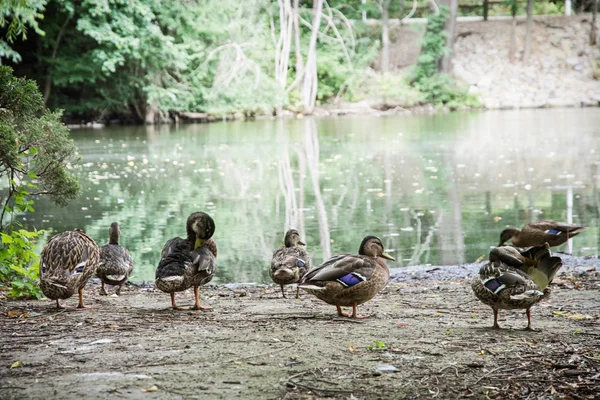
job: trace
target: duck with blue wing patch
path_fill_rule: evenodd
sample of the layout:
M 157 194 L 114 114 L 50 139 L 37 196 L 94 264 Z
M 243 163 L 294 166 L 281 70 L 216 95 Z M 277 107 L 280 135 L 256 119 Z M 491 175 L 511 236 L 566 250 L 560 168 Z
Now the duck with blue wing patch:
M 474 278 L 471 285 L 475 296 L 485 304 L 491 307 L 494 313 L 494 321 L 493 328 L 499 329 L 498 320 L 498 309 L 525 309 L 528 319 L 527 330 L 531 330 L 531 320 L 530 307 L 542 300 L 548 300 L 550 293 L 549 285 L 562 264 L 561 258 L 551 255 L 548 243 L 546 243 L 541 246 L 534 247 L 521 252 L 510 246 L 497 247 L 490 252 L 488 263 L 481 267 L 479 272 Z
M 298 283 L 310 268 L 311 262 L 309 255 L 302 246 L 306 246 L 300 239 L 298 231 L 294 229 L 291 229 L 286 232 L 284 239 L 284 245 L 273 253 L 269 274 L 274 282 L 280 285 L 282 294 L 285 299 L 284 285 Z M 299 298 L 299 288 L 296 288 L 296 298 Z
M 395 260 L 384 251 L 384 247 L 379 238 L 372 236 L 366 236 L 360 246 L 358 255 L 346 254 L 335 256 L 309 272 L 305 275 L 299 287 L 329 304 L 336 306 L 338 315 L 355 318 L 365 318 L 357 314 L 357 306 L 371 299 L 388 284 L 390 276 L 389 269 L 383 259 Z M 352 315 L 345 314 L 340 307 L 353 307 Z
M 514 246 L 523 248 L 540 246 L 547 242 L 551 248 L 563 244 L 573 237 L 584 231 L 587 227 L 547 220 L 531 223 L 526 225 L 520 230 L 516 228 L 508 228 L 502 231 L 500 235 L 500 246 L 510 240 Z
M 79 301 L 78 308 L 85 308 L 83 300 L 83 290 L 89 278 L 94 275 L 99 263 L 99 249 L 94 240 L 81 229 L 76 228 L 72 231 L 63 232 L 52 237 L 41 252 L 40 259 L 40 287 L 45 296 L 56 301 L 57 308 L 64 308 L 59 304 L 59 299 L 66 299 L 70 297 L 77 291 L 79 295 Z
M 199 287 L 211 281 L 217 268 L 217 247 L 215 241 L 211 238 L 215 230 L 214 220 L 207 213 L 197 212 L 190 215 L 186 223 L 187 238 L 183 239 L 179 237 L 174 238 L 167 241 L 161 253 L 161 259 L 156 270 L 155 278 L 155 286 L 162 291 L 170 294 L 172 308 L 179 310 L 184 308 L 177 306 L 175 300 L 175 293 L 183 291 L 191 287 L 194 288 L 195 303 L 192 309 L 210 309 L 211 307 L 200 305 L 199 294 Z

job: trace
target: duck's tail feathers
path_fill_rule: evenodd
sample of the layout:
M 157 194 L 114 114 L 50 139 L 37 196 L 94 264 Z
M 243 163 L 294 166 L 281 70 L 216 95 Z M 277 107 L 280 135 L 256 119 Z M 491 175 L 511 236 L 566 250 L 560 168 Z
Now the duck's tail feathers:
M 535 299 L 543 296 L 545 294 L 544 293 L 538 290 L 529 290 L 517 295 L 512 295 L 510 296 L 511 300 L 522 300 Z
M 167 283 L 183 283 L 184 279 L 184 277 L 182 276 L 167 276 L 169 277 L 164 277 L 156 279 L 157 281 L 161 281 Z
M 569 238 L 573 237 L 586 230 L 588 228 L 583 226 L 582 226 L 578 226 L 571 230 L 568 230 L 568 236 Z
M 302 283 L 304 284 L 298 284 L 298 287 L 302 289 L 309 290 L 317 291 L 321 291 L 325 290 L 325 287 L 317 286 L 317 285 Z
M 275 278 L 283 280 L 288 279 L 292 279 L 294 276 L 294 272 L 289 268 L 281 268 L 277 270 L 273 274 Z
M 121 281 L 125 279 L 127 275 L 123 274 L 118 275 L 114 274 L 116 275 L 106 275 L 106 277 L 108 280 L 115 281 Z

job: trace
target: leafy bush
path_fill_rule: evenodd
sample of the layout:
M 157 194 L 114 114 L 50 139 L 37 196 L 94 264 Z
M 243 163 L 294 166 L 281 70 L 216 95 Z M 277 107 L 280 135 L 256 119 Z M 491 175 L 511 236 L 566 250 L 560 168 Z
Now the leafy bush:
M 11 68 L 0 66 L 0 179 L 6 183 L 0 193 L 0 200 L 3 204 L 0 210 L 0 286 L 11 288 L 7 296 L 40 298 L 41 293 L 35 282 L 38 278 L 38 261 L 34 251 L 34 242 L 43 232 L 29 232 L 13 220 L 16 215 L 33 211 L 33 197 L 40 195 L 49 196 L 59 205 L 65 205 L 79 193 L 79 185 L 76 179 L 67 169 L 67 165 L 75 160 L 75 148 L 67 127 L 60 122 L 61 111 L 53 112 L 44 109 L 42 97 L 34 81 L 20 78 L 15 78 Z
M 443 58 L 447 53 L 446 42 L 447 33 L 444 29 L 449 16 L 449 11 L 447 7 L 440 7 L 440 12 L 436 15 L 430 17 L 428 23 L 426 32 L 423 38 L 421 53 L 418 58 L 417 64 L 414 71 L 412 82 L 415 88 L 422 92 L 424 97 L 425 102 L 431 103 L 438 107 L 445 106 L 452 110 L 459 109 L 465 107 L 478 107 L 479 105 L 477 98 L 469 94 L 466 89 L 460 87 L 454 79 L 447 75 L 440 72 L 440 65 Z
M 41 298 L 43 295 L 38 286 L 39 274 L 39 260 L 34 251 L 36 239 L 43 235 L 44 231 L 37 231 L 31 232 L 24 229 L 14 230 L 10 233 L 0 233 L 1 237 L 0 256 L 0 285 L 10 289 L 7 294 L 8 297 L 19 298 Z

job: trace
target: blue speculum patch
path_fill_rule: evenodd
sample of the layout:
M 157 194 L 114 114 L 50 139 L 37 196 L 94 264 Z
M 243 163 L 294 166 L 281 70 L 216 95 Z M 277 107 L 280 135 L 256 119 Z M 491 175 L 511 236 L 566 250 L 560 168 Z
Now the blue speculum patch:
M 549 233 L 555 235 L 560 235 L 561 233 L 562 232 L 556 229 L 549 229 L 551 230 L 547 230 L 546 233 Z
M 297 258 L 296 261 L 296 266 L 301 268 L 305 266 L 305 264 L 304 260 L 303 260 L 299 258 Z
M 489 280 L 485 282 L 484 281 L 484 286 L 489 290 L 497 294 L 499 292 L 506 286 L 496 278 L 493 278 Z
M 350 273 L 336 280 L 346 287 L 350 287 L 355 285 L 366 280 L 363 276 L 357 273 Z

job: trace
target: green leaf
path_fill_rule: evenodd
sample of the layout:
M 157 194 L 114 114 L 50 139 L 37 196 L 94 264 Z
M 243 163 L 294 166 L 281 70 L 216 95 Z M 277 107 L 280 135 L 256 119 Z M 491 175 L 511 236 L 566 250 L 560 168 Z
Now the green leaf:
M 2 237 L 2 243 L 4 244 L 8 244 L 13 243 L 14 240 L 13 239 L 10 235 L 3 233 L 1 233 Z

